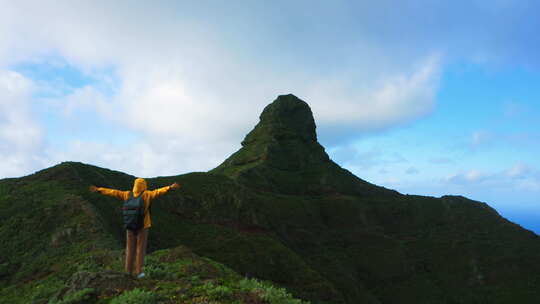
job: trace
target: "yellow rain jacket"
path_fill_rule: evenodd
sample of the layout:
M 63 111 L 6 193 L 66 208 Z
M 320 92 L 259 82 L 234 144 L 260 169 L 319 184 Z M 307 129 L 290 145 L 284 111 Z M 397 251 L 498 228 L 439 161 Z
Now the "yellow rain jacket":
M 142 178 L 137 178 L 134 182 L 133 190 L 132 191 L 134 196 L 136 197 L 142 194 L 144 202 L 144 228 L 151 228 L 151 220 L 149 211 L 148 211 L 153 199 L 158 197 L 168 192 L 171 188 L 170 186 L 166 186 L 155 190 L 147 190 L 147 185 L 146 181 Z M 128 200 L 130 191 L 120 191 L 120 190 L 98 187 L 97 191 L 102 194 L 120 199 L 124 201 Z

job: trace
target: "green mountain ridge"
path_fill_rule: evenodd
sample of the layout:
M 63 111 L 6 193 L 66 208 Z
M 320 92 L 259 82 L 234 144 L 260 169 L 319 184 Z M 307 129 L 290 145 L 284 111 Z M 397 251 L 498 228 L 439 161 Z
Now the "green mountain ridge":
M 317 140 L 315 123 L 308 104 L 291 94 L 280 96 L 265 108 L 257 125 L 242 142 L 242 147 L 214 170 L 147 179 L 150 189 L 178 181 L 184 187 L 156 200 L 152 209 L 153 226 L 149 238 L 149 255 L 145 270 L 150 277 L 139 281 L 123 277 L 121 271 L 124 235 L 121 229 L 120 202 L 87 191 L 90 184 L 119 189 L 131 189 L 134 177 L 123 173 L 80 163 L 66 162 L 22 178 L 0 180 L 0 236 L 5 245 L 0 256 L 0 303 L 43 303 L 73 299 L 72 303 L 109 303 L 122 296 L 154 297 L 157 303 L 294 303 L 294 299 L 275 288 L 284 288 L 296 298 L 318 303 L 536 303 L 540 293 L 537 287 L 540 282 L 540 238 L 535 234 L 503 218 L 489 205 L 458 196 L 429 197 L 403 194 L 365 182 L 332 161 Z

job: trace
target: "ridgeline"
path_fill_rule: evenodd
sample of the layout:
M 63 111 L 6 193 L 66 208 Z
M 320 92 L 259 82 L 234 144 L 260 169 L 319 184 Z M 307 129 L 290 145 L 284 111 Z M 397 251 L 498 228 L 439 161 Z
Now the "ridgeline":
M 505 219 L 486 204 L 458 196 L 428 197 L 402 194 L 364 181 L 333 162 L 317 140 L 315 123 L 309 105 L 293 95 L 281 95 L 264 109 L 256 126 L 243 140 L 241 148 L 212 171 L 146 179 L 151 189 L 178 181 L 184 187 L 154 201 L 152 212 L 153 224 L 149 238 L 149 252 L 145 266 L 148 278 L 136 280 L 122 273 L 122 264 L 124 240 L 119 201 L 88 192 L 89 185 L 131 190 L 134 176 L 81 163 L 66 162 L 22 178 L 0 180 L 0 236 L 3 244 L 0 259 L 0 303 L 145 303 L 298 303 L 302 300 L 314 303 L 382 304 L 461 303 L 537 303 L 540 298 L 540 237 Z

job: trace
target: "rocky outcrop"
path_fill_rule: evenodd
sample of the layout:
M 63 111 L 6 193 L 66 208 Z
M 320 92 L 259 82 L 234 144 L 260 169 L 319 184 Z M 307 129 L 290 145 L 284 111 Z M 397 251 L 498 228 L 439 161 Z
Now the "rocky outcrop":
M 312 112 L 308 104 L 292 94 L 280 96 L 265 108 L 260 116 L 260 121 L 242 142 L 242 148 L 231 156 L 211 172 L 226 175 L 258 190 L 299 195 L 345 194 L 370 195 L 374 193 L 381 194 L 393 194 L 394 192 L 371 184 L 358 178 L 332 161 L 317 140 L 316 127 Z

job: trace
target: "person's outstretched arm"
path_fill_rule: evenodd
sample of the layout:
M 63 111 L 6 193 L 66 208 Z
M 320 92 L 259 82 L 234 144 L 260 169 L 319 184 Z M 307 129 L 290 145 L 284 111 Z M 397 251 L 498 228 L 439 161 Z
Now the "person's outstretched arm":
M 171 190 L 174 190 L 180 188 L 180 185 L 176 182 L 172 184 L 171 185 L 160 188 L 153 190 L 149 190 L 145 191 L 151 200 L 166 193 Z
M 93 185 L 88 188 L 92 192 L 97 192 L 101 194 L 117 198 L 123 200 L 127 200 L 129 197 L 129 191 L 122 191 L 114 189 L 105 188 L 101 187 L 97 187 Z

